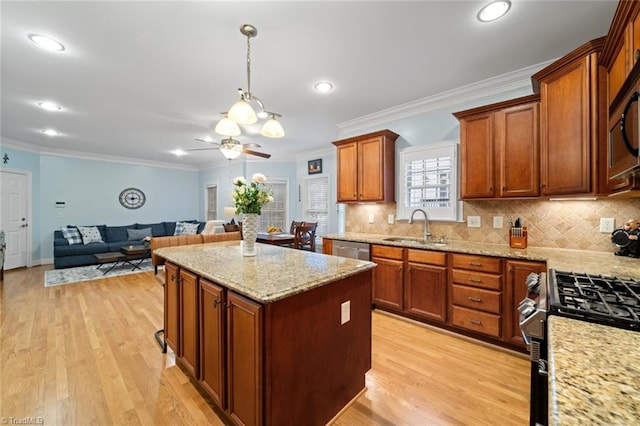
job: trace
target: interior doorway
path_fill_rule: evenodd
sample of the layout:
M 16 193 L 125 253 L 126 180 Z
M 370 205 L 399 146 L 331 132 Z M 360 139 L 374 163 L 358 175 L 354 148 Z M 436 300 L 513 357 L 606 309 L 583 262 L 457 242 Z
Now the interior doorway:
M 6 246 L 4 270 L 28 266 L 32 266 L 31 249 L 31 230 L 30 226 L 31 216 L 30 204 L 31 198 L 31 173 L 22 171 L 3 169 L 0 174 L 0 199 L 2 203 L 0 210 L 0 229 L 4 230 Z

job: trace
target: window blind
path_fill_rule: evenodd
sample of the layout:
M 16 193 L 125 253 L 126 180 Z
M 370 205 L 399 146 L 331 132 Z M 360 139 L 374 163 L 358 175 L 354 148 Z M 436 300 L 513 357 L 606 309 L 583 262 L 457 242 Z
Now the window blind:
M 269 184 L 272 190 L 274 202 L 268 203 L 262 206 L 259 227 L 259 231 L 265 231 L 268 226 L 275 226 L 284 230 L 289 228 L 285 222 L 286 220 L 287 196 L 287 182 L 278 182 L 271 181 Z
M 326 177 L 311 178 L 305 179 L 304 190 L 304 213 L 305 221 L 317 222 L 318 224 L 316 231 L 317 236 L 328 233 L 329 221 L 329 179 Z

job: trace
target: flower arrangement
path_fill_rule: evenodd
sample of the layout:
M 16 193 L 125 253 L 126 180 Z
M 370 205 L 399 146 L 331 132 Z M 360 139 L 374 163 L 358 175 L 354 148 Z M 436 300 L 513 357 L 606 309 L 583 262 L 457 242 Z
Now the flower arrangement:
M 232 195 L 237 214 L 245 214 L 250 213 L 257 214 L 261 214 L 261 208 L 268 202 L 273 202 L 272 189 L 264 183 L 268 180 L 262 173 L 254 173 L 249 184 L 244 177 L 237 177 L 233 180 L 234 188 Z

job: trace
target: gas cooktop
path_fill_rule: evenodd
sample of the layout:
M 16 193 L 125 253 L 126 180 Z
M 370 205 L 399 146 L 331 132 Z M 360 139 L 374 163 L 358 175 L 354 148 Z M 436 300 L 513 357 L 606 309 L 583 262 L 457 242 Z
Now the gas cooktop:
M 558 271 L 551 269 L 547 281 L 548 285 L 549 309 L 551 314 L 579 319 L 616 327 L 640 331 L 640 282 L 636 280 L 580 273 Z

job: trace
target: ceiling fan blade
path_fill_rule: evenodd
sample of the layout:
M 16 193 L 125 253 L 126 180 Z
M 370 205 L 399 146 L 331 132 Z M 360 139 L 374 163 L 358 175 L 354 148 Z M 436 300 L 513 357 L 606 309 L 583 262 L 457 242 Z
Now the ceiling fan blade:
M 260 148 L 261 146 L 260 144 L 251 142 L 253 143 L 247 143 L 241 144 L 243 148 Z
M 204 148 L 192 149 L 188 149 L 184 151 L 194 151 L 211 150 L 216 150 L 220 148 L 216 147 L 213 147 L 211 148 Z
M 253 155 L 265 158 L 269 158 L 272 156 L 269 154 L 263 153 L 246 149 L 243 148 L 242 153 Z
M 210 141 L 200 138 L 194 138 L 194 140 L 201 142 L 207 143 L 208 144 L 212 144 L 217 146 L 221 145 L 215 142 L 211 141 Z

